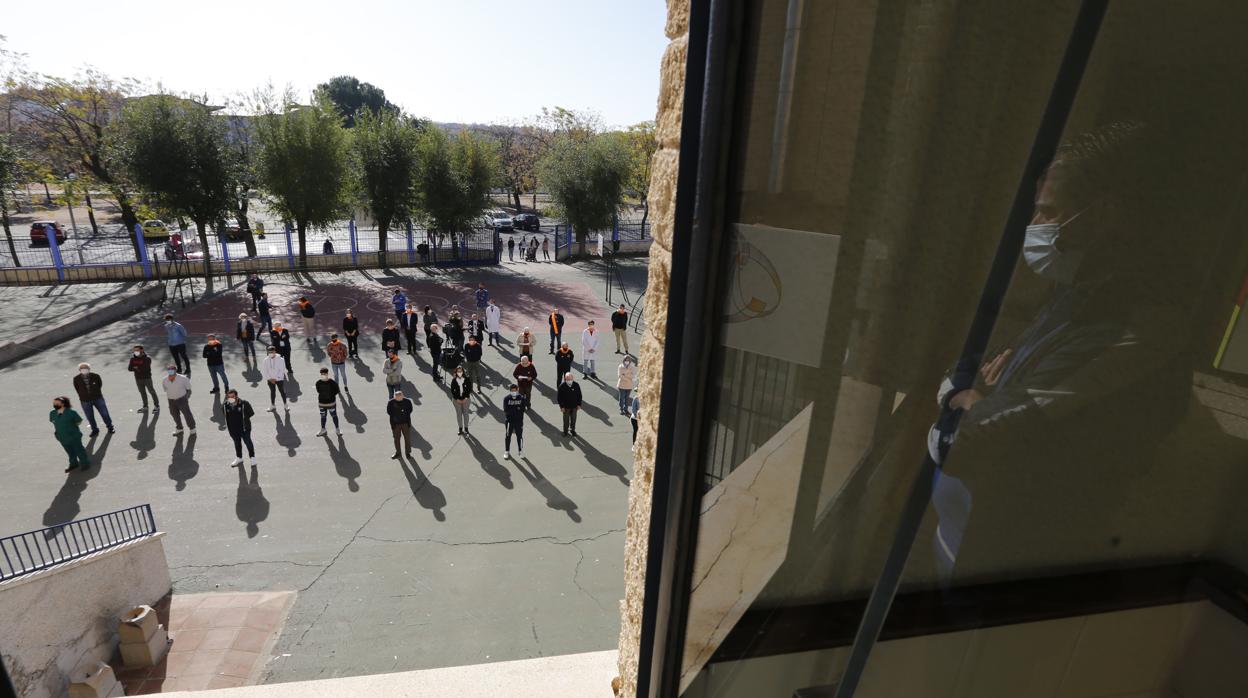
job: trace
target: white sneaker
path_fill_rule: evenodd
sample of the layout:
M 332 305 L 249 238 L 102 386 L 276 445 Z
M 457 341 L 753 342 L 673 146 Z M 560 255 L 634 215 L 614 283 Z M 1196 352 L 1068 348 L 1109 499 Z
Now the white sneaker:
M 195 428 L 190 428 L 188 431 L 189 436 L 190 435 L 194 435 L 196 433 L 196 429 Z
M 521 458 L 525 458 L 523 449 L 518 449 L 518 456 Z
M 335 431 L 335 432 L 337 436 L 341 436 L 342 434 L 341 430 L 336 428 Z
M 328 433 L 324 430 L 322 430 L 315 435 L 319 437 L 324 436 Z
M 274 413 L 276 410 L 275 406 L 272 406 L 266 410 L 267 412 Z
M 183 429 L 177 429 L 172 432 L 172 435 L 177 436 L 183 433 Z
M 236 457 L 230 464 L 231 467 L 234 467 L 242 465 L 243 461 L 242 457 Z
M 252 466 L 256 466 L 257 464 L 257 460 L 254 456 L 250 458 L 250 465 Z
M 504 453 L 504 459 L 509 460 L 512 458 L 510 452 L 508 451 Z
M 284 404 L 284 411 L 289 412 L 290 410 L 290 408 L 288 404 Z

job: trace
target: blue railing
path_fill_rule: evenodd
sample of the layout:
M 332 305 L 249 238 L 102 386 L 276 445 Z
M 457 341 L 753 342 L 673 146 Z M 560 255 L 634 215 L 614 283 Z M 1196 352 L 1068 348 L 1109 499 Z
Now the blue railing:
M 153 534 L 156 528 L 150 504 L 139 506 L 61 524 L 0 539 L 0 581 L 37 571 Z

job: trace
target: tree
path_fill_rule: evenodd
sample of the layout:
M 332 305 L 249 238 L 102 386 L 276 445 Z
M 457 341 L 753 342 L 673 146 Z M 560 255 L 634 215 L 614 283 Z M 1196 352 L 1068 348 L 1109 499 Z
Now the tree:
M 131 181 L 153 196 L 159 206 L 191 219 L 195 224 L 204 255 L 206 276 L 211 277 L 207 263 L 211 255 L 206 230 L 209 223 L 216 223 L 232 208 L 234 187 L 233 172 L 226 142 L 224 123 L 212 115 L 208 107 L 192 100 L 161 94 L 132 101 L 124 111 L 110 145 L 115 151 L 117 161 L 125 167 Z
M 487 132 L 495 142 L 499 160 L 499 178 L 501 183 L 508 191 L 518 212 L 522 207 L 521 194 L 526 191 L 536 194 L 537 182 L 536 166 L 541 154 L 541 143 L 533 126 L 504 124 L 489 126 Z M 535 199 L 533 209 L 537 210 Z
M 359 115 L 353 135 L 353 147 L 357 172 L 355 177 L 361 196 L 378 224 L 380 264 L 386 266 L 386 247 L 388 230 L 393 222 L 410 217 L 415 201 L 419 162 L 419 145 L 421 133 L 411 120 L 399 114 L 384 111 L 376 115 L 366 111 Z
M 629 168 L 625 189 L 632 195 L 637 197 L 643 207 L 642 226 L 643 230 L 648 217 L 648 197 L 652 160 L 657 148 L 655 133 L 656 125 L 654 121 L 646 121 L 631 126 L 622 134 L 629 157 Z
M 540 180 L 551 195 L 556 210 L 572 227 L 579 246 L 578 252 L 582 257 L 585 252 L 585 240 L 590 232 L 610 227 L 619 207 L 629 171 L 629 154 L 618 137 L 602 134 L 585 140 L 566 134 L 555 141 L 539 164 Z
M 421 135 L 419 142 L 419 174 L 417 184 L 421 209 L 435 231 L 452 234 L 469 230 L 490 204 L 489 193 L 498 176 L 497 154 L 493 143 L 464 130 L 450 137 L 444 130 L 430 125 Z
M 316 97 L 329 100 L 342 118 L 346 128 L 353 128 L 357 123 L 357 115 L 366 111 L 378 116 L 381 112 L 399 113 L 399 108 L 387 100 L 383 90 L 369 83 L 360 81 L 353 76 L 336 76 L 317 86 L 315 91 Z
M 18 150 L 13 147 L 7 134 L 0 134 L 0 217 L 11 258 L 16 268 L 21 266 L 10 227 L 8 207 L 8 192 L 14 187 L 20 167 L 20 155 Z
M 287 94 L 281 113 L 266 114 L 256 118 L 256 139 L 260 146 L 258 165 L 259 180 L 276 212 L 286 220 L 294 222 L 298 233 L 300 264 L 306 264 L 306 233 L 309 226 L 325 226 L 336 220 L 344 207 L 348 168 L 348 140 L 340 117 L 331 104 L 321 99 L 311 106 L 294 105 Z

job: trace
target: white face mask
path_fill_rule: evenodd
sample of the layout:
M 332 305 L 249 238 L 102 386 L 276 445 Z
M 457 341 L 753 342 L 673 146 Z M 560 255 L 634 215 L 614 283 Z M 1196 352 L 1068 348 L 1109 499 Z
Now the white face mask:
M 518 391 L 510 391 L 510 395 L 513 396 L 518 396 Z
M 1069 284 L 1073 282 L 1075 274 L 1083 257 L 1082 253 L 1065 253 L 1058 249 L 1057 242 L 1062 226 L 1056 223 L 1027 225 L 1023 250 L 1024 259 L 1030 268 L 1041 277 L 1063 284 Z
M 565 378 L 564 383 L 568 385 L 571 385 L 573 381 L 570 379 Z
M 229 397 L 231 398 L 227 398 L 228 402 L 232 405 L 236 404 L 239 400 L 237 398 Z
M 134 357 L 139 357 L 141 356 L 141 352 L 136 352 L 138 351 L 132 353 Z

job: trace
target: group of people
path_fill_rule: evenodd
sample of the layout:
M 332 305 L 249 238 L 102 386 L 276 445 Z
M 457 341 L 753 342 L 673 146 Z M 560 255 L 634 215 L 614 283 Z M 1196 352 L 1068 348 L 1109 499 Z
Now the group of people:
M 387 318 L 380 333 L 380 345 L 385 354 L 382 370 L 388 397 L 387 410 L 397 459 L 403 453 L 410 457 L 413 403 L 404 393 L 404 353 L 417 358 L 421 338 L 429 356 L 432 381 L 446 384 L 460 435 L 470 435 L 471 399 L 483 396 L 482 365 L 485 346 L 505 351 L 501 331 L 501 310 L 482 283 L 474 293 L 475 311 L 466 314 L 454 305 L 443 323 L 429 304 L 418 311 L 399 287 L 391 291 L 395 318 Z M 274 321 L 263 281 L 253 274 L 246 286 L 258 323 L 246 311 L 239 314 L 235 332 L 245 365 L 259 373 L 269 390 L 270 412 L 277 412 L 279 396 L 283 413 L 290 410 L 286 383 L 293 377 L 291 332 L 279 321 Z M 342 333 L 332 332 L 324 351 L 330 366 L 320 368 L 315 388 L 320 418 L 320 436 L 326 436 L 329 420 L 340 437 L 338 405 L 349 392 L 347 361 L 359 361 L 360 322 L 349 309 L 341 320 Z M 208 334 L 201 352 L 212 383 L 212 395 L 224 389 L 223 420 L 236 449 L 232 466 L 241 466 L 245 449 L 252 466 L 257 464 L 251 432 L 255 408 L 231 386 L 225 367 L 225 348 L 218 335 Z M 196 422 L 188 401 L 192 390 L 187 329 L 170 314 L 164 315 L 164 323 L 171 359 L 159 381 L 174 422 L 173 435 L 195 434 Z M 532 392 L 539 379 L 533 356 L 537 337 L 527 326 L 514 341 L 520 356 L 502 403 L 504 418 L 504 458 L 511 458 L 512 437 L 522 458 L 524 417 L 532 407 Z M 577 356 L 563 337 L 567 322 L 558 308 L 553 308 L 546 320 L 549 337 L 548 351 L 555 363 L 556 402 L 563 416 L 562 436 L 574 438 L 584 395 L 573 374 Z M 611 316 L 617 355 L 623 355 L 615 379 L 620 414 L 631 418 L 635 443 L 640 400 L 634 396 L 638 372 L 627 341 L 628 312 L 622 304 Z M 56 437 L 70 457 L 68 471 L 91 467 L 82 441 L 81 418 L 68 396 L 55 397 L 50 417 Z M 103 379 L 83 362 L 72 382 L 93 437 L 99 433 L 97 414 L 110 434 L 115 430 L 103 393 Z M 141 399 L 140 414 L 161 409 L 154 382 L 152 359 L 143 345 L 134 345 L 128 363 Z M 592 319 L 581 332 L 579 365 L 582 379 L 598 380 L 597 363 L 601 335 Z M 301 296 L 296 304 L 307 343 L 316 344 L 316 310 L 310 299 Z M 256 343 L 263 336 L 265 359 L 257 360 Z
M 550 237 L 542 236 L 539 243 L 539 236 L 535 235 L 531 238 L 524 236 L 518 244 L 513 236 L 509 237 L 507 243 L 509 261 L 514 261 L 518 249 L 522 261 L 537 262 L 537 253 L 540 246 L 544 261 L 550 261 Z

